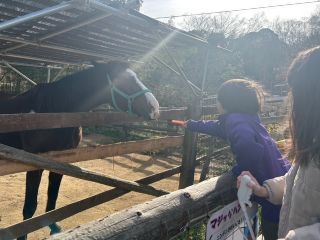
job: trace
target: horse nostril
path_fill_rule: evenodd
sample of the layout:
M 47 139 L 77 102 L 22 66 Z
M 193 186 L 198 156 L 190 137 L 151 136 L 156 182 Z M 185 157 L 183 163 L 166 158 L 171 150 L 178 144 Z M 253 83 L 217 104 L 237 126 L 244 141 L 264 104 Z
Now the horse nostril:
M 158 119 L 160 117 L 160 113 L 158 109 L 155 113 L 155 119 Z
M 160 113 L 159 110 L 154 110 L 153 108 L 153 110 L 150 114 L 150 119 L 155 120 L 159 118 L 160 117 Z

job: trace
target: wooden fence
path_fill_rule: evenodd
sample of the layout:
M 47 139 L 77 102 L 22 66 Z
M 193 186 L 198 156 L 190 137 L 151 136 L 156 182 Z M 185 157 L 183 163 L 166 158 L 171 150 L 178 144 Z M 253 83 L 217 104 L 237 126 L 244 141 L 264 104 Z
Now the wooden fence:
M 204 219 L 208 218 L 212 212 L 216 211 L 225 204 L 236 200 L 235 179 L 230 173 L 219 177 L 213 178 L 195 185 L 171 193 L 153 200 L 149 202 L 137 205 L 129 209 L 124 210 L 102 219 L 76 228 L 49 238 L 50 239 L 87 240 L 92 239 L 101 240 L 105 239 L 114 240 L 135 239 L 146 240 L 169 239 L 180 234 L 191 226 Z
M 154 188 L 148 185 L 176 174 L 181 173 L 180 182 L 180 189 L 193 184 L 195 167 L 199 163 L 201 159 L 196 159 L 195 149 L 194 148 L 196 139 L 194 134 L 187 132 L 186 136 L 170 136 L 166 137 L 91 147 L 87 147 L 55 152 L 51 152 L 37 155 L 29 153 L 0 144 L 0 176 L 26 171 L 38 168 L 44 169 L 90 181 L 108 185 L 116 188 L 107 191 L 71 204 L 25 221 L 0 229 L 0 239 L 12 239 L 39 229 L 54 222 L 62 220 L 82 211 L 95 206 L 99 204 L 107 202 L 131 191 L 135 191 L 156 196 L 160 196 L 168 193 L 160 189 Z M 174 147 L 180 147 L 183 146 L 183 154 L 182 165 L 141 179 L 135 182 L 96 173 L 71 165 L 70 163 L 125 154 L 159 150 Z M 0 114 L 0 133 L 29 130 L 69 127 L 82 126 L 103 126 L 117 124 L 129 124 L 135 122 L 141 122 L 142 119 L 134 117 L 121 113 L 89 112 L 91 113 L 39 113 L 17 114 Z M 185 108 L 180 109 L 174 109 L 162 110 L 160 120 L 164 121 L 174 119 L 197 118 L 201 113 L 188 110 Z M 206 108 L 205 111 L 213 110 Z
M 135 191 L 156 196 L 160 196 L 168 193 L 160 189 L 156 189 L 147 185 L 166 178 L 181 172 L 182 168 L 180 166 L 147 177 L 134 182 L 105 175 L 96 173 L 71 165 L 70 163 L 131 153 L 135 153 L 149 151 L 155 151 L 175 147 L 181 147 L 183 143 L 183 136 L 169 136 L 166 137 L 121 143 L 90 147 L 86 147 L 36 155 L 29 153 L 0 144 L 0 176 L 31 170 L 38 168 L 44 169 L 87 180 L 104 184 L 115 187 L 114 189 L 105 192 L 71 204 L 25 221 L 0 229 L 0 239 L 11 239 L 29 233 L 45 226 L 51 223 L 62 220 L 84 210 L 113 199 L 131 191 Z M 135 122 L 141 122 L 142 119 L 122 113 L 91 112 L 89 113 L 40 113 L 16 114 L 0 114 L 0 133 L 30 130 L 59 128 L 81 126 L 106 126 L 116 124 L 129 124 Z M 166 121 L 172 119 L 184 119 L 186 114 L 186 109 L 179 109 L 165 110 L 161 111 L 161 116 L 160 120 Z

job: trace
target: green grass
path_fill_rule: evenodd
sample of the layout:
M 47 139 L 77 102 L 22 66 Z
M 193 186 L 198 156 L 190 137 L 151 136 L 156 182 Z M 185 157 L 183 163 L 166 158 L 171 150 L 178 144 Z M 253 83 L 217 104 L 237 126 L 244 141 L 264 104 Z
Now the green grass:
M 205 224 L 202 224 L 195 226 L 190 229 L 186 231 L 176 238 L 176 240 L 205 240 L 206 232 L 206 226 Z

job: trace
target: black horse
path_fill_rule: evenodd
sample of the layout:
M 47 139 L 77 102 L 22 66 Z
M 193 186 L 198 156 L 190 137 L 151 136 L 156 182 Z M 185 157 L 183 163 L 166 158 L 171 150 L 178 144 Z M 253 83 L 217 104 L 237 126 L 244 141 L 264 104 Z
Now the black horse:
M 159 115 L 159 105 L 156 99 L 153 95 L 139 80 L 134 72 L 129 68 L 128 64 L 121 62 L 113 61 L 106 64 L 97 64 L 93 67 L 63 78 L 58 81 L 46 84 L 39 85 L 24 93 L 4 101 L 0 101 L 0 113 L 30 113 L 34 112 L 41 113 L 76 112 L 83 112 L 88 111 L 104 103 L 111 103 L 117 110 L 136 114 L 147 119 L 156 119 Z M 7 145 L 33 153 L 41 153 L 49 151 L 63 150 L 77 147 L 81 139 L 82 134 L 80 126 L 67 128 L 29 131 L 0 134 L 0 142 Z M 43 170 L 27 171 L 25 201 L 23 211 L 23 216 L 24 220 L 32 217 L 36 210 L 37 204 L 37 196 Z M 48 195 L 46 211 L 55 209 L 59 189 L 62 178 L 61 174 L 50 172 L 49 176 Z M 60 227 L 54 223 L 49 226 L 52 234 L 60 231 Z M 18 239 L 26 239 L 25 235 Z

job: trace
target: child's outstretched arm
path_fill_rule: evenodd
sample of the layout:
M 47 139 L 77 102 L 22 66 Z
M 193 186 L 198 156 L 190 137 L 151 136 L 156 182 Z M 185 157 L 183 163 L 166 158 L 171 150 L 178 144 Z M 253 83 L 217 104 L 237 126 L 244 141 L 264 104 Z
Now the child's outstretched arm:
M 211 120 L 207 121 L 201 120 L 197 121 L 193 120 L 188 120 L 186 123 L 186 128 L 191 131 L 196 132 L 207 134 L 225 139 L 226 137 L 225 132 L 220 121 L 218 120 Z

